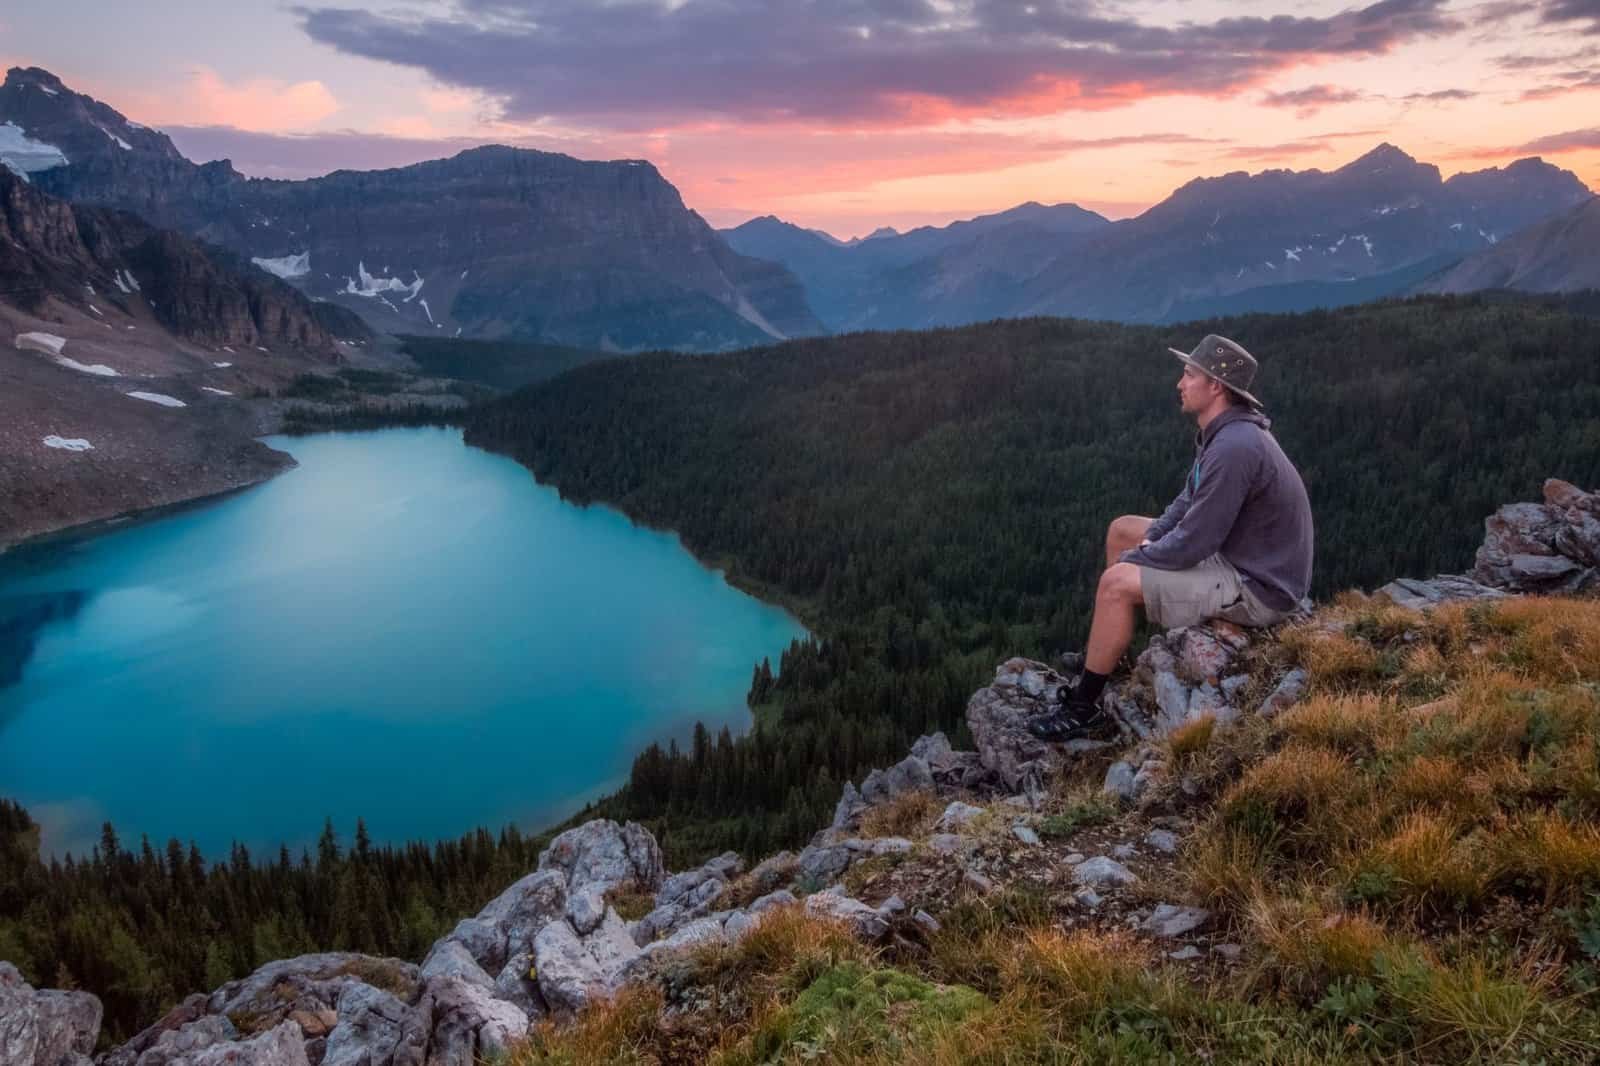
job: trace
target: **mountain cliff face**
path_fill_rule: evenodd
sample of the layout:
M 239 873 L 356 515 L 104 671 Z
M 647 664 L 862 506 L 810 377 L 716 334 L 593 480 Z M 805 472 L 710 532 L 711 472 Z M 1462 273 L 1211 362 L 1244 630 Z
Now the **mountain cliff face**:
M 489 145 L 450 158 L 385 171 L 341 171 L 304 182 L 246 179 L 224 161 L 199 166 L 183 158 L 164 135 L 134 125 L 105 105 L 70 90 L 45 70 L 13 68 L 0 91 L 0 120 L 13 128 L 0 152 L 40 188 L 73 201 L 122 207 L 157 225 L 197 236 L 234 252 L 318 299 L 340 303 L 382 330 L 451 336 L 520 337 L 617 350 L 663 347 L 710 351 L 821 331 L 797 282 L 780 266 L 747 258 L 731 250 L 649 163 L 635 160 L 589 162 L 549 153 Z
M 1531 292 L 1567 292 L 1600 288 L 1600 198 L 1592 198 L 1572 209 L 1566 210 L 1464 260 L 1418 287 L 1419 292 L 1456 293 L 1495 288 L 1505 288 Z
M 0 274 L 7 282 L 0 300 L 34 312 L 53 302 L 103 317 L 102 305 L 160 325 L 179 337 L 211 345 L 294 346 L 336 361 L 336 337 L 361 338 L 368 332 L 358 319 L 336 308 L 317 305 L 299 291 L 224 252 L 169 231 L 159 230 L 129 213 L 97 208 L 77 207 L 43 193 L 18 174 L 0 166 Z

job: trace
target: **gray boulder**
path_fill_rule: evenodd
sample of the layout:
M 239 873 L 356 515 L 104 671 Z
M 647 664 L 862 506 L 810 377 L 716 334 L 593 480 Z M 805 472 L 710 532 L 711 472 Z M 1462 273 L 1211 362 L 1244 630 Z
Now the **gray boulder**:
M 952 801 L 946 808 L 936 823 L 935 829 L 941 832 L 956 832 L 986 812 L 984 808 L 960 801 Z
M 813 893 L 806 898 L 804 906 L 807 914 L 841 921 L 849 927 L 854 935 L 863 940 L 876 941 L 887 935 L 890 928 L 889 920 L 877 909 L 850 897 L 830 891 Z
M 823 847 L 808 846 L 800 854 L 797 861 L 796 880 L 813 887 L 826 884 L 844 872 L 852 862 L 853 853 L 847 846 L 841 844 Z
M 310 1066 L 306 1053 L 303 1035 L 299 1026 L 291 1021 L 286 1021 L 250 1039 L 215 1043 L 188 1054 L 167 1060 L 168 1066 Z
M 609 995 L 611 990 L 610 978 L 566 921 L 551 921 L 534 939 L 534 969 L 539 990 L 546 1004 L 555 1012 L 573 1013 Z
M 529 1017 L 531 1023 L 542 1019 L 548 1012 L 536 983 L 530 976 L 534 966 L 534 957 L 531 951 L 520 953 L 509 960 L 496 978 L 494 987 L 496 996 L 515 1005 Z
M 512 1003 L 495 997 L 492 990 L 455 977 L 444 977 L 428 982 L 428 994 L 432 1002 L 432 1035 L 428 1047 L 426 1066 L 474 1066 L 482 1060 L 503 1054 L 512 1042 L 525 1036 L 529 1027 L 529 1017 Z
M 1299 702 L 1308 686 L 1309 676 L 1305 669 L 1296 667 L 1285 674 L 1274 689 L 1263 701 L 1258 711 L 1261 716 L 1271 718 Z
M 881 803 L 912 791 L 933 789 L 934 783 L 931 769 L 926 761 L 915 755 L 910 755 L 886 770 L 878 769 L 871 771 L 860 787 L 860 794 L 868 805 Z
M 449 939 L 437 941 L 425 959 L 420 972 L 423 979 L 431 981 L 438 978 L 451 977 L 485 988 L 493 989 L 495 982 L 461 942 Z
M 102 1007 L 98 998 L 88 993 L 33 989 L 11 963 L 0 961 L 0 1064 L 8 1066 L 71 1066 L 85 1064 L 97 1041 L 102 1017 Z
M 337 1006 L 338 1021 L 327 1035 L 321 1066 L 421 1066 L 427 1047 L 431 1024 L 432 1000 L 424 996 L 425 1009 L 413 1009 L 389 993 L 365 984 L 351 984 L 341 993 Z
M 575 892 L 594 884 L 604 890 L 632 882 L 651 892 L 661 885 L 664 875 L 662 856 L 656 840 L 644 827 L 632 822 L 622 826 L 608 819 L 596 819 L 558 835 L 539 857 L 538 870 L 559 870 L 565 875 L 568 892 Z
M 1204 909 L 1163 903 L 1157 906 L 1151 914 L 1139 925 L 1142 930 L 1156 936 L 1169 939 L 1182 936 L 1205 925 L 1210 920 L 1210 913 Z
M 479 912 L 477 919 L 490 924 L 504 936 L 503 948 L 492 958 L 477 960 L 485 969 L 498 971 L 500 963 L 519 953 L 530 950 L 533 937 L 550 921 L 565 914 L 569 880 L 561 869 L 541 869 L 525 876 L 506 889 Z
M 1097 856 L 1086 860 L 1073 868 L 1072 875 L 1075 882 L 1082 886 L 1094 888 L 1132 883 L 1138 880 L 1137 876 L 1124 865 L 1106 856 Z

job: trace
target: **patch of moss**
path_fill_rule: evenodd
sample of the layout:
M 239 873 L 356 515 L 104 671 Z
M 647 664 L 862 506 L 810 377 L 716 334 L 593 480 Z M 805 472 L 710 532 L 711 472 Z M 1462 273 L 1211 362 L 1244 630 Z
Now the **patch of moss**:
M 937 985 L 893 968 L 874 969 L 851 961 L 823 971 L 787 1006 L 773 1015 L 723 1061 L 727 1063 L 781 1063 L 895 1054 L 937 1030 L 956 1025 L 991 1006 L 985 997 L 969 987 Z

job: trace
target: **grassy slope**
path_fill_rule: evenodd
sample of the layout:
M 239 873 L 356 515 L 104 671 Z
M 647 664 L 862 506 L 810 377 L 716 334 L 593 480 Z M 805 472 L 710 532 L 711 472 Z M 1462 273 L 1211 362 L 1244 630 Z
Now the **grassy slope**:
M 1097 852 L 1112 839 L 1138 840 L 1151 824 L 1147 813 L 1113 813 L 1091 795 L 1103 761 L 1061 782 L 1034 822 L 1049 840 L 1020 861 L 1005 807 L 978 833 L 1000 887 L 988 896 L 949 887 L 936 859 L 921 848 L 899 863 L 852 870 L 850 887 L 870 901 L 891 888 L 939 915 L 942 932 L 874 950 L 794 908 L 778 909 L 739 947 L 703 949 L 566 1030 L 542 1029 L 512 1057 L 516 1063 L 724 1062 L 937 1063 L 978 1062 L 1479 1063 L 1600 1062 L 1600 600 L 1522 599 L 1487 606 L 1451 605 L 1424 615 L 1349 593 L 1255 652 L 1262 674 L 1299 662 L 1314 678 L 1307 700 L 1273 722 L 1249 717 L 1229 731 L 1193 728 L 1171 740 L 1173 773 L 1160 805 L 1193 825 L 1178 856 L 1144 866 L 1133 904 L 1186 900 L 1213 908 L 1217 918 L 1202 940 L 1242 945 L 1238 963 L 1213 953 L 1183 964 L 1164 957 L 1170 947 L 1129 933 L 1125 910 L 1084 911 L 1050 873 L 1062 848 Z M 869 831 L 925 836 L 939 805 L 916 796 L 879 815 Z

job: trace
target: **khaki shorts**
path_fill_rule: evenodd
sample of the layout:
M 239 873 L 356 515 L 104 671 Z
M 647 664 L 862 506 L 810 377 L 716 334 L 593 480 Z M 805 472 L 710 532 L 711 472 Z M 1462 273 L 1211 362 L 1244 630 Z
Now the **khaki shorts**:
M 1244 586 L 1236 569 L 1218 554 L 1213 554 L 1192 568 L 1178 571 L 1140 566 L 1142 596 L 1149 619 L 1167 629 L 1194 625 L 1207 618 L 1220 617 L 1243 626 L 1259 627 L 1273 624 L 1287 615 L 1263 604 Z

